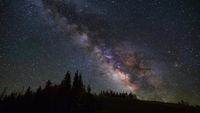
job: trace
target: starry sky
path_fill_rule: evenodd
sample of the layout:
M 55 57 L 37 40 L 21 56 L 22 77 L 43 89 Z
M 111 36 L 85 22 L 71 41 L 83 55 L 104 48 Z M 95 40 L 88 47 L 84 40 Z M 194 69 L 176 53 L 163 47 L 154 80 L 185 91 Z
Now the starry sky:
M 0 0 L 0 92 L 7 88 L 8 91 L 21 91 L 29 86 L 36 88 L 40 85 L 44 85 L 47 80 L 51 80 L 54 83 L 59 83 L 62 79 L 68 70 L 73 73 L 77 70 L 83 74 L 83 78 L 86 84 L 90 84 L 95 92 L 107 89 L 111 89 L 115 91 L 120 91 L 133 92 L 141 99 L 168 102 L 177 102 L 181 100 L 185 100 L 192 104 L 196 104 L 200 105 L 200 15 L 200 0 L 104 0 Z

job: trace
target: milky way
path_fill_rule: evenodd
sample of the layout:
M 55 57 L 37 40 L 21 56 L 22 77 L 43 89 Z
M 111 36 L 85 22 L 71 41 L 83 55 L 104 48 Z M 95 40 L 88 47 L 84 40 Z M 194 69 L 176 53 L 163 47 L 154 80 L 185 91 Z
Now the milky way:
M 57 84 L 62 78 L 66 71 L 82 71 L 85 83 L 93 85 L 93 90 L 98 92 L 103 89 L 110 90 L 132 92 L 142 99 L 163 101 L 168 102 L 176 102 L 181 100 L 185 100 L 195 104 L 199 104 L 198 99 L 200 99 L 199 88 L 200 84 L 199 69 L 199 30 L 199 16 L 197 13 L 199 10 L 197 3 L 184 1 L 169 1 L 171 2 L 153 0 L 149 2 L 144 0 L 127 1 L 123 0 L 45 0 L 29 0 L 20 2 L 0 0 L 1 6 L 0 21 L 0 25 L 3 26 L 0 30 L 0 42 L 1 46 L 0 63 L 2 64 L 0 67 L 0 90 L 6 88 L 17 91 L 29 86 L 35 87 L 43 84 L 48 78 Z
M 76 9 L 70 8 L 73 9 L 71 12 L 61 12 L 69 7 L 70 7 L 70 2 L 62 1 L 54 1 L 51 4 L 44 0 L 44 3 L 47 9 L 46 8 L 47 11 L 53 18 L 63 32 L 68 35 L 71 35 L 71 37 L 78 45 L 83 47 L 88 50 L 91 54 L 91 55 L 95 56 L 98 61 L 100 66 L 99 65 L 100 70 L 119 83 L 120 84 L 125 87 L 124 91 L 125 90 L 127 89 L 132 92 L 135 92 L 141 88 L 145 87 L 147 87 L 141 84 L 145 84 L 149 87 L 155 88 L 155 90 L 160 87 L 161 81 L 155 76 L 153 71 L 150 67 L 145 64 L 146 59 L 142 56 L 133 50 L 128 51 L 130 48 L 121 47 L 118 45 L 114 45 L 110 47 L 107 46 L 105 42 L 107 40 L 103 38 L 108 38 L 107 36 L 103 37 L 102 37 L 106 33 L 100 30 L 106 28 L 101 28 L 101 26 L 98 26 L 95 31 L 91 30 L 93 28 L 86 24 L 82 23 L 82 18 L 90 18 L 92 22 L 94 20 L 94 24 L 101 23 L 105 23 L 104 21 L 99 19 L 101 17 L 96 16 L 94 19 L 93 16 L 95 14 L 90 14 L 87 12 L 82 11 L 80 12 L 76 11 Z M 74 17 L 78 20 L 70 23 L 68 19 L 70 15 L 74 15 Z M 99 41 L 99 39 L 103 39 L 103 41 Z M 90 20 L 86 20 L 84 21 L 88 21 Z

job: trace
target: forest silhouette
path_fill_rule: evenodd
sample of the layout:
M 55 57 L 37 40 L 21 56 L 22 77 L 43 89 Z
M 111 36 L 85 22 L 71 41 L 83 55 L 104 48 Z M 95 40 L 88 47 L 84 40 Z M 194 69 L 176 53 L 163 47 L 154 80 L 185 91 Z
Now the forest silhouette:
M 102 91 L 99 94 L 91 93 L 91 88 L 89 84 L 86 88 L 83 82 L 81 74 L 77 71 L 73 77 L 73 81 L 71 78 L 72 77 L 70 72 L 66 73 L 64 78 L 59 85 L 54 85 L 49 79 L 46 83 L 45 87 L 43 88 L 40 86 L 36 91 L 32 91 L 30 87 L 27 88 L 25 92 L 17 93 L 12 93 L 7 95 L 5 90 L 0 95 L 0 113 L 200 113 L 200 106 L 190 106 L 187 102 L 181 101 L 177 104 L 173 103 L 167 103 L 151 101 L 147 101 L 139 100 L 135 94 L 129 93 L 122 93 L 111 91 L 113 90 Z

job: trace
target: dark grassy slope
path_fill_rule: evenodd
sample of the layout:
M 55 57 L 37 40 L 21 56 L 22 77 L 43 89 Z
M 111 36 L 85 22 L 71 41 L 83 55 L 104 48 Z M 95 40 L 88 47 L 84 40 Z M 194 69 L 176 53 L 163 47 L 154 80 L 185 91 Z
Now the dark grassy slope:
M 0 96 L 0 113 L 200 113 L 200 106 L 193 107 L 195 106 L 190 106 L 184 103 L 178 104 L 166 103 L 150 101 L 143 101 L 137 99 L 136 95 L 132 94 L 122 93 L 118 93 L 111 91 L 102 91 L 99 95 L 91 94 L 91 89 L 89 86 L 85 88 L 80 74 L 75 73 L 74 80 L 71 86 L 71 80 L 70 73 L 67 73 L 63 81 L 58 85 L 54 85 L 49 81 L 47 81 L 45 88 L 39 87 L 35 93 L 29 87 L 25 93 L 13 93 L 8 96 L 3 93 Z
M 119 97 L 121 98 L 111 97 L 97 97 L 96 99 L 98 104 L 96 109 L 97 111 L 97 113 L 200 113 L 200 108 L 198 107 L 194 107 L 181 104 L 164 103 L 160 102 L 148 101 L 137 100 L 133 100 L 129 98 L 125 98 Z

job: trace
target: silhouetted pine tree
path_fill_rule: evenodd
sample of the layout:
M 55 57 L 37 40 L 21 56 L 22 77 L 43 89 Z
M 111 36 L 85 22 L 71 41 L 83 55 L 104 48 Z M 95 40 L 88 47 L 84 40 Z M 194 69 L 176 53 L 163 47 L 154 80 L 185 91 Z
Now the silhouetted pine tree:
M 78 78 L 79 87 L 80 89 L 80 93 L 83 94 L 85 93 L 85 87 L 83 83 L 82 77 L 81 73 Z
M 38 94 L 42 92 L 42 88 L 43 87 L 39 86 L 36 92 Z
M 52 83 L 49 79 L 46 83 L 46 84 L 45 88 L 49 88 L 52 84 Z
M 74 95 L 78 95 L 81 96 L 84 92 L 85 94 L 85 88 L 83 84 L 82 75 L 80 74 L 79 76 L 78 70 L 75 74 L 73 82 L 72 91 L 72 92 Z
M 77 71 L 74 76 L 72 88 L 73 92 L 78 89 L 79 85 L 78 80 L 78 71 Z
M 83 83 L 82 77 L 81 74 L 77 73 L 79 72 L 77 71 L 74 76 L 73 84 L 72 89 L 72 112 L 77 113 L 79 113 L 86 112 L 88 107 L 87 108 L 88 104 L 87 106 L 87 101 L 85 89 Z M 77 109 L 78 108 L 80 109 Z
M 32 92 L 30 86 L 29 86 L 26 91 L 24 96 L 26 97 L 30 97 L 32 94 Z
M 90 96 L 91 92 L 91 86 L 89 84 L 87 87 L 87 92 Z
M 65 76 L 64 80 L 62 80 L 61 85 L 61 87 L 65 88 L 66 90 L 70 90 L 71 88 L 71 79 L 70 72 L 67 72 Z

